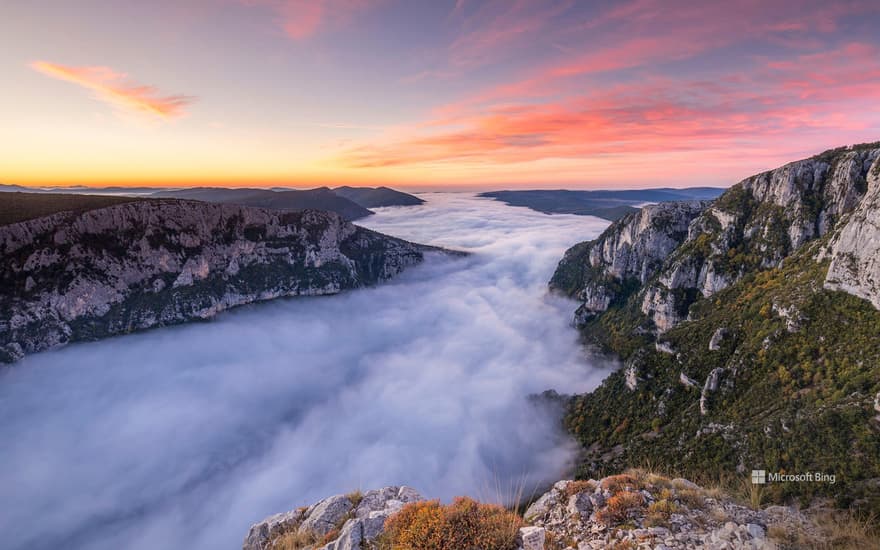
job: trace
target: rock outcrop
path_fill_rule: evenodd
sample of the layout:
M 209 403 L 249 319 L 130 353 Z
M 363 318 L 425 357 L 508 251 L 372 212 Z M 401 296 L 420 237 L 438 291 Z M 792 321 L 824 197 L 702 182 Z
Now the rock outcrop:
M 645 473 L 613 475 L 599 480 L 558 482 L 527 509 L 524 518 L 534 527 L 543 528 L 548 538 L 564 542 L 569 548 L 583 550 L 610 548 L 647 548 L 671 550 L 681 548 L 754 549 L 774 549 L 778 546 L 768 535 L 768 526 L 785 531 L 810 532 L 811 525 L 807 518 L 790 508 L 777 506 L 757 511 L 735 503 L 717 491 L 708 491 L 685 479 L 672 479 Z
M 826 288 L 844 291 L 869 300 L 875 307 L 880 308 L 880 162 L 875 162 L 867 179 L 867 193 L 852 213 L 843 221 L 844 225 L 833 238 L 828 252 L 831 259 L 825 282 Z
M 312 540 L 309 547 L 318 550 L 367 550 L 384 529 L 385 520 L 408 503 L 423 500 L 417 491 L 407 486 L 394 486 L 366 492 L 331 496 L 311 506 L 271 516 L 251 527 L 243 543 L 243 550 L 266 550 L 277 547 L 283 538 L 296 536 L 301 540 Z
M 422 260 L 426 248 L 355 226 L 333 213 L 318 211 L 291 212 L 180 200 L 163 199 L 133 202 L 82 212 L 65 212 L 0 227 L 0 361 L 11 362 L 27 354 L 74 341 L 92 339 L 196 319 L 205 319 L 234 306 L 283 296 L 322 295 L 381 282 Z
M 551 288 L 575 296 L 582 304 L 575 316 L 581 322 L 608 309 L 611 303 L 625 296 L 627 289 L 644 284 L 654 276 L 667 258 L 687 237 L 690 223 L 709 203 L 700 201 L 684 201 L 648 205 L 614 223 L 594 241 L 578 245 L 568 250 L 559 265 L 550 283 Z
M 776 506 L 755 510 L 739 504 L 720 489 L 707 490 L 683 478 L 670 478 L 636 469 L 597 480 L 560 481 L 528 507 L 522 517 L 524 523 L 515 539 L 519 550 L 588 550 L 608 548 L 687 549 L 697 548 L 769 550 L 779 548 L 773 536 L 799 535 L 801 540 L 822 541 L 817 526 L 806 516 L 793 508 Z M 384 531 L 384 522 L 408 503 L 422 500 L 418 493 L 406 487 L 388 487 L 377 491 L 329 497 L 313 505 L 270 517 L 252 526 L 244 541 L 243 550 L 270 550 L 274 548 L 300 548 L 304 550 L 373 550 Z M 410 548 L 421 548 L 419 537 L 423 537 L 426 547 L 452 547 L 436 526 L 426 522 L 423 528 L 410 530 Z M 466 536 L 478 540 L 486 535 L 472 522 L 467 533 L 455 532 L 460 550 L 477 549 L 478 545 L 467 546 Z
M 560 264 L 550 286 L 582 300 L 575 316 L 585 340 L 620 356 L 624 366 L 590 393 L 572 397 L 566 410 L 566 426 L 584 447 L 579 473 L 595 476 L 646 461 L 686 471 L 703 471 L 711 467 L 741 473 L 756 464 L 779 470 L 807 466 L 821 471 L 836 462 L 849 464 L 847 476 L 833 484 L 793 485 L 769 490 L 810 499 L 820 496 L 873 513 L 880 508 L 875 485 L 880 469 L 875 459 L 878 437 L 874 400 L 880 389 L 880 355 L 877 336 L 880 325 L 880 142 L 837 149 L 741 181 L 692 218 L 682 239 L 680 226 L 669 235 L 680 243 L 664 257 L 642 251 L 637 259 L 626 256 L 626 265 L 652 265 L 654 273 L 642 281 L 612 256 L 597 253 L 630 229 L 634 217 L 612 224 L 599 239 L 572 247 Z M 624 288 L 623 296 L 596 307 L 588 298 L 607 288 Z M 653 227 L 629 240 L 654 240 Z M 607 278 L 598 284 L 595 272 Z
M 598 239 L 573 246 L 563 257 L 549 286 L 581 301 L 574 320 L 581 325 L 622 297 L 635 295 L 641 312 L 651 320 L 657 332 L 663 333 L 687 318 L 691 304 L 701 298 L 709 297 L 755 271 L 780 266 L 783 260 L 812 240 L 831 235 L 832 244 L 821 258 L 832 260 L 825 287 L 842 290 L 870 300 L 880 308 L 880 160 L 880 143 L 837 149 L 745 179 L 711 203 L 661 203 L 625 217 L 612 224 Z

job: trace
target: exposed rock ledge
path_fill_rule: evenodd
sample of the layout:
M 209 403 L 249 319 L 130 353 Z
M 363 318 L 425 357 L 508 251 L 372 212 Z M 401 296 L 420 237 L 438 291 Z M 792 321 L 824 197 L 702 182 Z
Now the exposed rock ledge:
M 606 548 L 687 549 L 696 548 L 769 550 L 783 547 L 788 538 L 821 541 L 821 533 L 807 516 L 790 507 L 776 506 L 755 510 L 736 503 L 719 490 L 706 490 L 685 479 L 672 479 L 638 470 L 625 474 L 585 481 L 560 481 L 528 507 L 523 517 L 528 526 L 520 528 L 518 539 L 519 550 L 589 550 Z M 405 505 L 423 498 L 409 487 L 387 487 L 365 493 L 329 497 L 311 506 L 272 516 L 252 526 L 243 544 L 243 550 L 265 550 L 288 547 L 294 539 L 303 550 L 372 550 L 380 545 L 385 521 Z
M 421 261 L 427 248 L 349 224 L 336 214 L 320 211 L 292 212 L 170 199 L 129 203 L 79 213 L 65 212 L 0 227 L 0 362 L 15 361 L 24 355 L 78 340 L 90 340 L 152 327 L 208 318 L 233 306 L 284 296 L 333 294 L 348 289 L 378 283 Z
M 271 516 L 251 527 L 243 545 L 243 550 L 266 550 L 277 547 L 280 540 L 296 532 L 306 540 L 312 536 L 315 541 L 311 547 L 322 550 L 366 550 L 384 529 L 385 520 L 408 503 L 422 500 L 421 495 L 412 488 L 395 486 L 367 492 L 363 494 L 336 495 L 320 501 L 314 505 Z

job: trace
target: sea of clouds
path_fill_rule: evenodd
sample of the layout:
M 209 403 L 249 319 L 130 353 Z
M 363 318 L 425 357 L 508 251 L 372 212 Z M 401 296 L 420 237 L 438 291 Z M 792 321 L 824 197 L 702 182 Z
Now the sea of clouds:
M 249 525 L 268 515 L 311 503 L 327 495 L 407 483 L 429 497 L 447 499 L 462 494 L 490 500 L 508 497 L 518 485 L 531 492 L 536 484 L 560 478 L 571 464 L 576 446 L 558 430 L 558 415 L 526 397 L 551 388 L 566 394 L 591 390 L 607 375 L 609 366 L 586 357 L 569 322 L 576 304 L 546 293 L 546 283 L 566 247 L 597 235 L 608 223 L 591 217 L 548 215 L 467 194 L 434 193 L 424 206 L 380 209 L 362 225 L 396 236 L 472 252 L 463 259 L 433 253 L 424 263 L 382 286 L 329 297 L 280 300 L 240 308 L 208 322 L 154 330 L 29 356 L 0 375 L 0 535 L 3 548 L 127 549 L 238 549 Z

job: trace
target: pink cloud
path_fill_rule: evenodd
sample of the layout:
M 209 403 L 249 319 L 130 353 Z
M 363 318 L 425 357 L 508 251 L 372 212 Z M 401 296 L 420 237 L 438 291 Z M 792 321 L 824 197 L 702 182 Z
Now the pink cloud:
M 833 143 L 833 139 L 847 140 L 847 135 L 880 127 L 880 118 L 871 107 L 880 101 L 880 50 L 867 44 L 849 44 L 821 54 L 808 54 L 771 61 L 756 59 L 752 72 L 702 80 L 653 76 L 574 93 L 567 79 L 556 80 L 545 90 L 550 99 L 490 101 L 473 104 L 456 104 L 435 110 L 435 117 L 411 128 L 409 135 L 377 144 L 369 144 L 348 151 L 342 159 L 352 167 L 376 167 L 439 163 L 508 164 L 554 159 L 591 159 L 610 155 L 621 157 L 681 152 L 695 158 L 717 155 L 719 151 L 766 150 L 773 147 L 808 148 L 807 142 Z
M 155 87 L 128 82 L 126 74 L 117 72 L 107 67 L 96 66 L 86 67 L 69 66 L 43 61 L 35 61 L 30 64 L 31 68 L 47 76 L 72 83 L 91 90 L 96 98 L 109 104 L 120 111 L 164 119 L 176 118 L 185 115 L 185 108 L 193 102 L 195 98 L 183 95 L 161 95 Z
M 472 18 L 480 24 L 470 33 L 465 33 L 452 44 L 452 64 L 488 64 L 517 47 L 534 47 L 544 33 L 552 35 L 551 47 L 566 54 L 562 60 L 544 63 L 519 80 L 504 83 L 475 95 L 464 102 L 470 104 L 526 95 L 539 96 L 557 88 L 548 81 L 632 69 L 644 69 L 667 63 L 695 58 L 703 54 L 739 43 L 761 40 L 787 48 L 822 47 L 818 37 L 835 32 L 842 18 L 880 12 L 880 4 L 872 0 L 852 0 L 848 2 L 829 4 L 821 0 L 776 1 L 746 0 L 735 2 L 693 2 L 689 0 L 632 0 L 581 20 L 568 16 L 570 5 L 565 3 L 535 11 L 536 4 L 527 0 L 506 3 L 507 8 L 499 11 L 496 3 L 490 2 Z
M 478 7 L 471 13 L 464 15 L 465 3 L 457 2 L 452 14 L 461 18 L 461 31 L 449 47 L 449 62 L 452 67 L 462 69 L 478 67 L 491 62 L 500 56 L 509 55 L 512 48 L 523 45 L 548 29 L 556 18 L 565 13 L 574 5 L 573 0 L 566 0 L 559 2 L 537 2 L 533 0 L 492 0 L 473 4 Z
M 240 0 L 245 6 L 258 6 L 270 8 L 277 14 L 280 26 L 289 37 L 295 40 L 302 40 L 310 37 L 317 33 L 322 27 L 348 24 L 355 15 L 369 9 L 382 2 L 382 0 Z

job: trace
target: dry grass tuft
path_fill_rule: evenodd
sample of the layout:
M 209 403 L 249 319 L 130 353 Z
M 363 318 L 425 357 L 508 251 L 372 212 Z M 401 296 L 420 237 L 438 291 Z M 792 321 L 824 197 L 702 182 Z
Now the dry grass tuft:
M 676 492 L 676 499 L 684 505 L 691 509 L 703 509 L 706 505 L 704 493 L 700 490 L 696 489 L 681 489 Z
M 880 529 L 874 516 L 862 516 L 850 510 L 836 510 L 821 509 L 806 514 L 810 521 L 810 526 L 786 523 L 768 525 L 767 537 L 776 542 L 782 548 L 794 548 L 808 550 L 880 550 Z
M 566 500 L 573 496 L 586 491 L 592 492 L 596 486 L 594 482 L 587 480 L 577 480 L 568 484 L 563 492 L 563 495 Z
M 597 512 L 596 516 L 599 521 L 609 526 L 618 524 L 627 520 L 635 512 L 644 506 L 644 497 L 639 493 L 624 490 L 619 492 L 610 498 L 608 500 L 605 507 Z
M 551 531 L 547 531 L 544 546 L 545 550 L 564 550 L 570 548 L 576 548 L 578 544 L 576 539 L 569 537 L 564 537 Z
M 465 548 L 479 548 L 483 550 L 515 550 L 516 538 L 523 519 L 499 505 L 482 504 L 465 497 L 458 497 L 450 506 L 443 506 L 437 501 L 418 502 L 409 504 L 385 522 L 386 531 L 378 547 L 384 550 L 458 550 Z
M 620 474 L 618 475 L 608 476 L 601 481 L 601 487 L 613 493 L 621 491 L 632 491 L 642 489 L 644 485 L 635 477 L 628 474 Z
M 719 507 L 715 507 L 710 511 L 710 515 L 715 522 L 723 523 L 729 520 L 729 516 L 727 512 L 723 508 Z
M 661 499 L 650 504 L 647 509 L 646 519 L 645 521 L 647 526 L 664 526 L 668 525 L 671 515 L 679 511 L 678 505 L 666 499 Z
M 749 477 L 742 477 L 740 480 L 740 500 L 755 511 L 761 509 L 764 497 L 764 486 L 762 485 L 753 483 Z
M 861 516 L 852 511 L 823 511 L 811 517 L 818 528 L 822 539 L 818 548 L 824 549 L 847 550 L 876 550 L 880 549 L 880 527 L 877 522 L 877 518 L 870 516 Z
M 357 490 L 353 492 L 346 495 L 346 497 L 352 504 L 355 509 L 362 501 L 364 496 L 361 490 Z
M 300 532 L 296 530 L 284 534 L 274 540 L 271 547 L 274 550 L 305 550 L 314 547 L 320 540 L 319 536 L 311 532 Z

